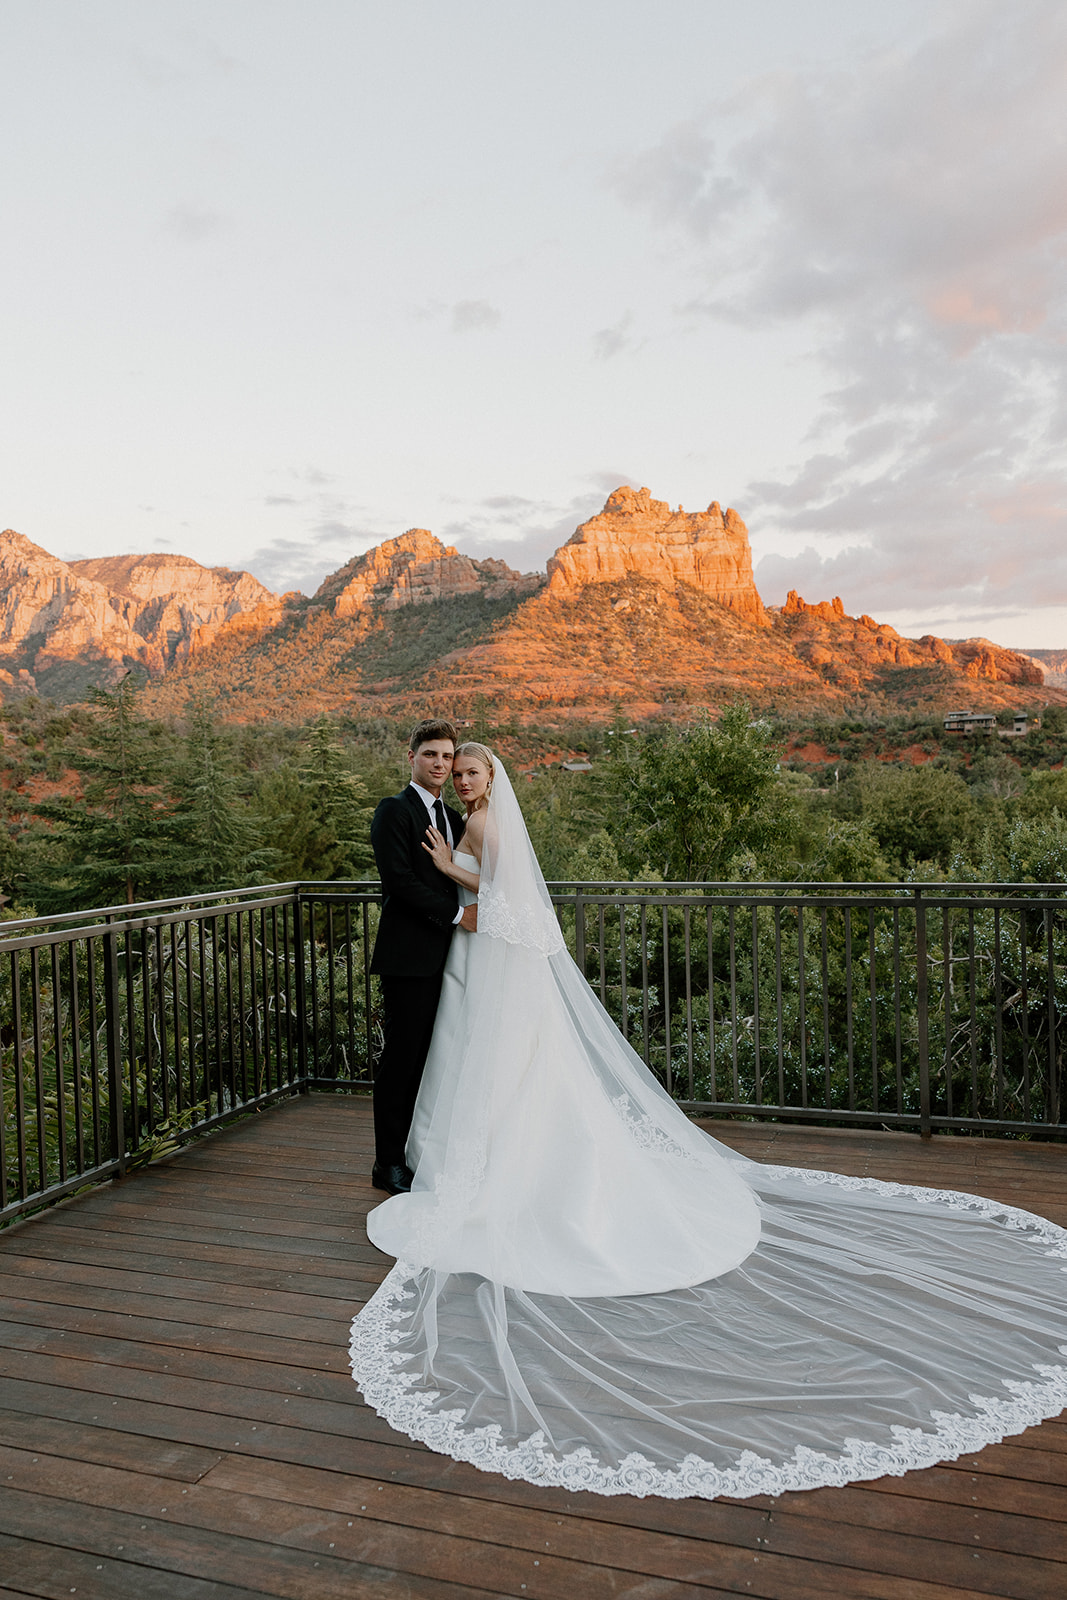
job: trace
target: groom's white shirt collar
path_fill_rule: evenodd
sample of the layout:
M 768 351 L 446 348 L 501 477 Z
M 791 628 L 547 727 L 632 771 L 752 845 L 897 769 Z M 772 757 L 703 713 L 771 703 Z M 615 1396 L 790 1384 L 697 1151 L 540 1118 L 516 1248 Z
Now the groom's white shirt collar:
M 435 803 L 439 796 L 435 796 L 428 790 L 411 779 L 409 786 L 413 788 L 422 800 L 427 809 L 430 822 L 433 826 L 437 826 L 434 810 Z M 452 836 L 447 810 L 445 810 L 445 834 L 448 844 L 452 847 L 455 842 Z

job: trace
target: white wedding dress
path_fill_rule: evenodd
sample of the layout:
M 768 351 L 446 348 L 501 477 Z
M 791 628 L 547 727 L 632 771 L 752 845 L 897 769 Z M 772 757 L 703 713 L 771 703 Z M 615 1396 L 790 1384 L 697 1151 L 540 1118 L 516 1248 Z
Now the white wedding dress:
M 970 1195 L 751 1163 L 690 1123 L 625 1042 L 567 953 L 513 793 L 498 761 L 483 851 L 478 933 L 454 935 L 433 1039 L 407 1150 L 414 1188 L 370 1212 L 368 1236 L 398 1263 L 352 1325 L 351 1368 L 367 1400 L 393 1427 L 443 1453 L 513 1478 L 609 1494 L 746 1495 L 845 1483 L 949 1460 L 1059 1412 L 1067 1403 L 1067 1232 L 1039 1217 Z

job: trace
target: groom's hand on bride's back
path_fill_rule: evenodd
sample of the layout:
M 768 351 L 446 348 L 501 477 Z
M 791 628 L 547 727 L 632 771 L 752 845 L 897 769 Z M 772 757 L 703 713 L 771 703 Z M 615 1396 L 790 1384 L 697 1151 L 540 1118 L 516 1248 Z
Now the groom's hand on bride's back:
M 458 925 L 464 929 L 472 932 L 477 931 L 477 904 L 472 904 L 465 907 Z

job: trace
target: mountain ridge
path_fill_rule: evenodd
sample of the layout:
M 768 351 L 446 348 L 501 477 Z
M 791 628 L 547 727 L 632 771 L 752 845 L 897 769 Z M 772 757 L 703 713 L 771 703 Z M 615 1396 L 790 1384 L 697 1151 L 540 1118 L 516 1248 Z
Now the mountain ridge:
M 1014 708 L 1025 695 L 1067 703 L 1067 685 L 1048 684 L 1037 659 L 983 640 L 908 639 L 868 616 L 850 617 L 839 598 L 810 605 L 792 591 L 782 607 L 766 607 L 755 584 L 747 528 L 737 512 L 712 501 L 704 512 L 687 512 L 624 484 L 552 555 L 545 573 L 520 573 L 497 558 L 471 558 L 420 527 L 381 543 L 329 574 L 312 596 L 274 594 L 249 573 L 161 554 L 62 562 L 10 530 L 0 536 L 0 691 L 7 696 L 34 690 L 69 700 L 133 667 L 147 675 L 147 702 L 160 712 L 177 713 L 193 690 L 204 690 L 232 718 L 300 719 L 323 711 L 407 717 L 427 707 L 488 701 L 518 719 L 600 719 L 615 704 L 632 716 L 682 717 L 744 694 L 756 705 L 834 710 L 865 700 L 896 710 L 911 703 L 946 709 L 968 703 L 980 688 L 984 705 Z

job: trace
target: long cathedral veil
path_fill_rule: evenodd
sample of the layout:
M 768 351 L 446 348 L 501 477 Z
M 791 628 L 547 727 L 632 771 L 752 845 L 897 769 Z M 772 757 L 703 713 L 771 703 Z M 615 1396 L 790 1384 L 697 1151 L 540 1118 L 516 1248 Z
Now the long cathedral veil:
M 773 1493 L 895 1473 L 957 1456 L 1056 1413 L 1067 1403 L 1067 1232 L 1040 1218 L 972 1196 L 761 1165 L 737 1156 L 691 1124 L 621 1036 L 569 956 L 508 775 L 498 759 L 483 847 L 477 935 L 456 934 L 424 1086 L 426 1123 L 411 1195 L 388 1200 L 368 1217 L 368 1235 L 398 1263 L 352 1327 L 352 1370 L 369 1403 L 399 1430 L 463 1461 L 536 1483 L 666 1496 Z

